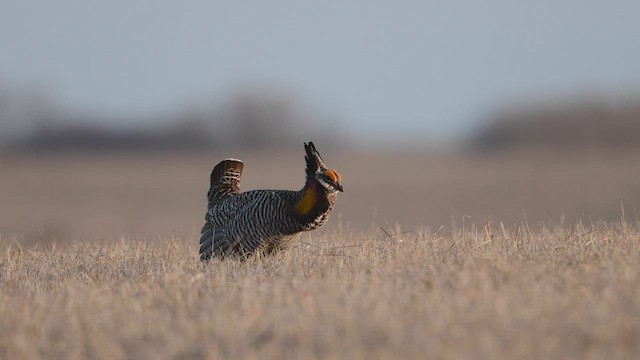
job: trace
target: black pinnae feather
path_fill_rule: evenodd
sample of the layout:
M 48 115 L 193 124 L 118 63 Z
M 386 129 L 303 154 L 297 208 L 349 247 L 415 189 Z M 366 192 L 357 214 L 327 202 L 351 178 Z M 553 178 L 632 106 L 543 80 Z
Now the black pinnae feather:
M 312 143 L 314 142 L 309 142 L 309 145 L 312 150 L 317 156 L 320 160 L 323 160 L 321 156 L 315 147 L 316 146 Z
M 304 143 L 306 154 L 305 158 L 306 162 L 306 173 L 309 178 L 313 177 L 317 171 L 325 167 L 323 160 L 318 151 L 317 151 L 313 142 Z

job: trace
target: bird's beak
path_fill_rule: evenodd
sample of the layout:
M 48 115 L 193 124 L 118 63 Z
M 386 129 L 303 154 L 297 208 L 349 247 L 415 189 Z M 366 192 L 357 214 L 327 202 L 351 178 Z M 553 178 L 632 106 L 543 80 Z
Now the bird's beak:
M 343 186 L 340 184 L 336 184 L 336 189 L 341 192 L 343 192 Z

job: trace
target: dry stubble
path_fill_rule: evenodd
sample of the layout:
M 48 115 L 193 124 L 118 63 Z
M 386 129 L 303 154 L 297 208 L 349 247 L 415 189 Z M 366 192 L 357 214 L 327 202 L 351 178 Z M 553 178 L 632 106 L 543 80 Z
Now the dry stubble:
M 26 249 L 4 239 L 0 261 L 0 358 L 178 358 L 435 358 L 633 358 L 640 353 L 640 236 L 636 225 L 623 222 L 553 228 L 502 227 L 495 223 L 488 227 L 457 230 L 447 234 L 445 230 L 397 235 L 380 233 L 353 234 L 337 232 L 320 236 L 305 236 L 294 250 L 274 257 L 244 261 L 214 261 L 204 267 L 198 262 L 194 241 L 146 244 L 129 241 L 99 244 L 73 243 L 57 249 Z

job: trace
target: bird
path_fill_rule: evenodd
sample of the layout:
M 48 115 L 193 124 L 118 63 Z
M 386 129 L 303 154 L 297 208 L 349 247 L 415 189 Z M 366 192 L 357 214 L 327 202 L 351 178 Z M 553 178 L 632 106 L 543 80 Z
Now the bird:
M 304 144 L 306 167 L 306 182 L 301 190 L 255 190 L 240 192 L 240 183 L 244 165 L 241 160 L 230 158 L 223 160 L 214 167 L 210 176 L 210 187 L 207 193 L 207 211 L 201 233 L 199 255 L 202 262 L 212 259 L 229 257 L 246 258 L 256 255 L 260 256 L 276 253 L 291 247 L 301 232 L 314 230 L 325 224 L 337 198 L 338 192 L 343 192 L 342 177 L 336 170 L 328 169 L 312 141 Z

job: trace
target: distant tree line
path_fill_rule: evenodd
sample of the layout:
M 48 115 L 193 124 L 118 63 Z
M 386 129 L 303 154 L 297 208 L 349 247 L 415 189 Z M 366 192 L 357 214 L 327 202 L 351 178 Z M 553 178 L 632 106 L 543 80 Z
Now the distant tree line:
M 93 114 L 72 114 L 56 108 L 52 102 L 29 93 L 19 94 L 0 90 L 0 131 L 0 147 L 22 150 L 51 151 L 98 151 L 123 150 L 128 151 L 191 150 L 214 149 L 218 147 L 254 148 L 281 147 L 296 144 L 309 137 L 336 140 L 336 123 L 307 110 L 291 95 L 271 89 L 251 89 L 238 92 L 221 103 L 187 106 L 159 119 L 125 119 Z
M 495 113 L 477 133 L 472 136 L 470 143 L 472 148 L 483 150 L 502 150 L 522 148 L 619 148 L 640 147 L 640 99 L 621 102 L 612 102 L 596 99 L 584 99 L 572 101 L 560 101 L 552 103 L 515 106 Z

